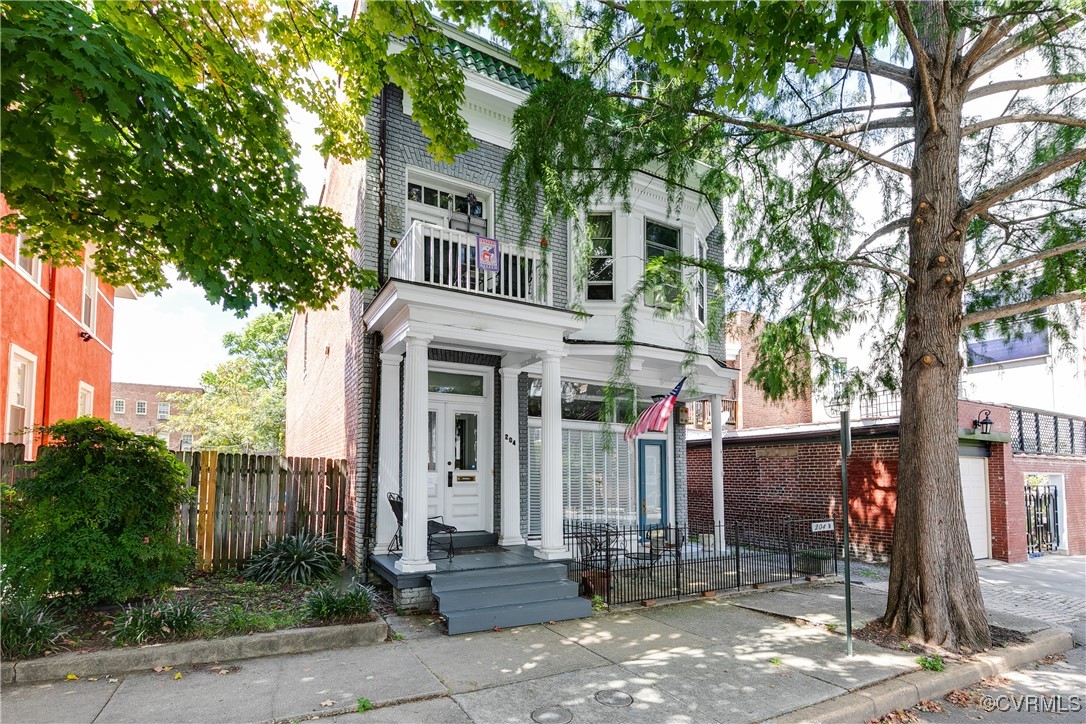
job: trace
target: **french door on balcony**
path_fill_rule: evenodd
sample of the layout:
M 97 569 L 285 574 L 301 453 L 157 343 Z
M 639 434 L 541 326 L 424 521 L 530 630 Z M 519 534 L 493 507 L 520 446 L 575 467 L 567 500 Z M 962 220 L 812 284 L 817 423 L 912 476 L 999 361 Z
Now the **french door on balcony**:
M 489 488 L 489 468 L 484 461 L 488 459 L 491 423 L 482 400 L 440 400 L 444 396 L 432 395 L 428 415 L 428 517 L 441 516 L 444 522 L 462 531 L 485 529 L 486 492 Z

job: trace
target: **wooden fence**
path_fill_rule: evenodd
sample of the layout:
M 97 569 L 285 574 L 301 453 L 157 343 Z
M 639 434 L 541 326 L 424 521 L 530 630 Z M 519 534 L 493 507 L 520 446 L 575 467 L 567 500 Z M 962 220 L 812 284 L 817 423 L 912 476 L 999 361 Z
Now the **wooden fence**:
M 203 570 L 239 568 L 265 540 L 305 531 L 328 536 L 334 541 L 340 554 L 347 557 L 348 521 L 350 500 L 346 460 L 318 458 L 288 458 L 271 455 L 228 454 L 204 451 L 174 453 L 189 468 L 189 482 L 196 492 L 195 503 L 182 505 L 179 519 L 181 536 L 197 549 L 197 566 Z M 12 484 L 32 473 L 32 469 L 23 466 L 23 445 L 2 444 L 0 448 L 0 479 Z

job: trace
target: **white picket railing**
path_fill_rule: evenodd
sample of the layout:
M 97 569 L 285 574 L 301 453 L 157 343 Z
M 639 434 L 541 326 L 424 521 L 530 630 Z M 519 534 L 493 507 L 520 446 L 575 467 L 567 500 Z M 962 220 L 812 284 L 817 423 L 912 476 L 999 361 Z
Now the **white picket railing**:
M 416 221 L 409 228 L 391 255 L 389 273 L 392 278 L 427 283 L 477 294 L 551 305 L 550 281 L 544 282 L 540 249 L 519 248 L 514 244 L 499 244 L 499 271 L 485 271 L 479 268 L 477 261 L 477 235 Z

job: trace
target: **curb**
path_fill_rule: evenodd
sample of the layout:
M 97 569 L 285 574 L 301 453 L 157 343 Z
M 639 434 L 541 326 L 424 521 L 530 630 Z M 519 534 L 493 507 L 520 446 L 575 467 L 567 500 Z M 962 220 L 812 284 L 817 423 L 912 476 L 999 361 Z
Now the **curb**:
M 989 652 L 977 655 L 969 662 L 948 664 L 943 672 L 916 671 L 771 719 L 782 724 L 801 722 L 847 722 L 866 721 L 877 718 L 892 711 L 910 708 L 922 700 L 938 698 L 953 690 L 974 684 L 987 677 L 1015 669 L 1049 655 L 1070 649 L 1074 646 L 1071 632 L 1065 629 L 1051 628 L 1033 634 L 1029 643 L 1002 650 L 998 653 Z
M 276 655 L 306 653 L 331 649 L 379 644 L 386 639 L 388 628 L 384 620 L 359 624 L 292 629 L 219 639 L 155 645 L 134 649 L 123 649 L 84 653 L 73 653 L 15 662 L 3 662 L 2 683 L 25 683 L 63 680 L 70 674 L 82 677 L 89 675 L 117 675 L 164 666 L 172 666 L 230 661 Z

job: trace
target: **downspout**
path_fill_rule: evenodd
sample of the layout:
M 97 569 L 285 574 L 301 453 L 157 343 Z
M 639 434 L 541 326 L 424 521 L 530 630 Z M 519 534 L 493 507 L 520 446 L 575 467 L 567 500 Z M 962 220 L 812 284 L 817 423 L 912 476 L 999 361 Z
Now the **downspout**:
M 376 477 L 378 463 L 376 437 L 379 431 L 377 418 L 380 400 L 380 351 L 381 335 L 374 332 L 371 353 L 371 401 L 369 419 L 367 462 L 366 467 L 369 485 L 367 493 L 363 528 L 365 579 L 368 583 L 370 570 L 370 555 L 375 546 L 373 539 L 372 520 L 374 501 L 377 495 Z M 383 284 L 387 278 L 385 260 L 386 177 L 388 83 L 382 87 L 380 99 L 380 110 L 378 134 L 378 193 L 377 254 L 378 285 Z
M 48 423 L 48 414 L 51 398 L 51 387 L 53 348 L 55 325 L 55 314 L 57 302 L 56 295 L 56 278 L 57 271 L 55 265 L 50 264 L 49 280 L 49 304 L 47 320 L 47 330 L 45 354 L 44 375 L 45 387 L 43 393 L 41 426 L 45 427 Z M 46 442 L 43 435 L 42 443 Z

